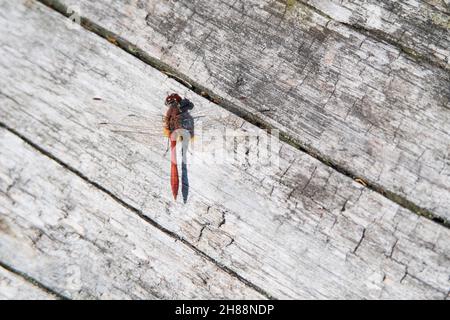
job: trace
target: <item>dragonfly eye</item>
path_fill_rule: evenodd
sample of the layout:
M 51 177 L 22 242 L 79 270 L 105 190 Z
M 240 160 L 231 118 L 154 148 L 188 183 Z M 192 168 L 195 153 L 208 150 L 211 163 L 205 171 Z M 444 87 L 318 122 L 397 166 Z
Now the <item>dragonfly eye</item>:
M 174 93 L 166 97 L 165 102 L 167 106 L 175 106 L 182 100 L 180 96 L 178 94 Z

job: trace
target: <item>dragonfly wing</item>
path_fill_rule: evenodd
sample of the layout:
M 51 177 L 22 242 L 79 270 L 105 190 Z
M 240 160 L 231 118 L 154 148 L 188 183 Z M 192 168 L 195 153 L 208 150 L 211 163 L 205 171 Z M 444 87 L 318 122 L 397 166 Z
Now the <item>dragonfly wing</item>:
M 106 119 L 99 123 L 99 128 L 131 139 L 148 145 L 160 141 L 166 142 L 167 135 L 164 134 L 164 125 L 165 115 L 161 112 L 146 112 L 144 115 L 137 113 L 130 112 L 116 119 Z M 201 143 L 210 153 L 223 148 L 214 141 L 222 141 L 227 129 L 234 128 L 239 128 L 239 124 L 235 123 L 229 123 L 233 118 L 221 116 L 220 112 L 212 115 L 199 112 L 192 110 L 182 114 L 182 127 L 189 130 L 195 143 L 200 142 L 200 138 L 206 141 Z
M 142 122 L 141 119 L 135 121 L 126 116 L 123 122 L 119 121 L 104 121 L 99 124 L 99 128 L 114 135 L 125 137 L 131 140 L 142 144 L 149 145 L 160 145 L 166 143 L 166 140 L 163 134 L 163 124 L 161 120 L 159 121 L 148 122 L 150 121 Z

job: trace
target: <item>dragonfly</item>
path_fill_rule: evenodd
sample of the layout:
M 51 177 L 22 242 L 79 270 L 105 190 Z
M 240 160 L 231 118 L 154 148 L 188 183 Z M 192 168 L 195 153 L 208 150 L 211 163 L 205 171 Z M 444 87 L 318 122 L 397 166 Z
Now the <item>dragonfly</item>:
M 172 93 L 167 96 L 164 103 L 167 108 L 166 114 L 151 114 L 150 118 L 139 115 L 131 114 L 119 122 L 101 122 L 100 125 L 108 128 L 111 132 L 121 134 L 134 134 L 150 136 L 159 136 L 167 139 L 168 144 L 165 154 L 170 150 L 170 185 L 173 198 L 176 202 L 179 193 L 180 181 L 178 167 L 177 150 L 177 143 L 181 142 L 182 147 L 181 182 L 183 202 L 187 202 L 189 187 L 187 171 L 187 155 L 189 142 L 195 138 L 195 124 L 201 118 L 205 118 L 206 115 L 193 113 L 194 105 L 188 98 L 182 98 L 178 93 Z M 216 123 L 209 122 L 203 123 L 202 129 L 210 127 L 217 126 L 217 120 Z M 154 123 L 158 118 L 161 119 L 159 126 L 162 124 L 162 132 L 160 127 L 156 129 Z M 139 121 L 145 121 L 150 124 L 144 126 L 139 124 Z M 138 118 L 138 123 L 135 122 Z
M 189 141 L 190 138 L 194 136 L 194 127 L 193 120 L 188 111 L 193 109 L 193 105 L 189 100 L 185 99 L 183 100 L 178 94 L 174 93 L 167 97 L 165 103 L 168 108 L 164 121 L 163 134 L 170 139 L 171 161 L 171 167 L 170 180 L 172 193 L 175 201 L 177 198 L 179 187 L 179 178 L 176 151 L 176 147 L 178 136 L 181 136 L 184 142 Z M 184 160 L 186 148 L 184 145 L 182 149 L 183 158 Z M 186 185 L 188 184 L 185 180 L 182 185 Z M 183 178 L 186 175 L 182 175 Z

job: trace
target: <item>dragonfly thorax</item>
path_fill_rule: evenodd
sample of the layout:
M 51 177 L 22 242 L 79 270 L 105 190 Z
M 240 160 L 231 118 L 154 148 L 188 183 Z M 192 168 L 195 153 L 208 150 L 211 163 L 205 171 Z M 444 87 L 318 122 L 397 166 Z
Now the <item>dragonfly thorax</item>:
M 181 111 L 178 106 L 170 106 L 167 112 L 166 113 L 165 125 L 166 127 L 169 131 L 171 133 L 178 129 L 182 129 L 181 116 Z

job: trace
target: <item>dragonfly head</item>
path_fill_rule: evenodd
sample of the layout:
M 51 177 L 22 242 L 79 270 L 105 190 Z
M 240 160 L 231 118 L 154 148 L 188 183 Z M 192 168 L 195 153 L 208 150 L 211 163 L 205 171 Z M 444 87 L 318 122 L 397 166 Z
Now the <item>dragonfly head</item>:
M 182 101 L 182 99 L 178 94 L 174 93 L 173 93 L 166 97 L 165 101 L 165 105 L 170 108 L 173 107 L 177 107 L 179 110 L 180 106 L 180 102 Z

